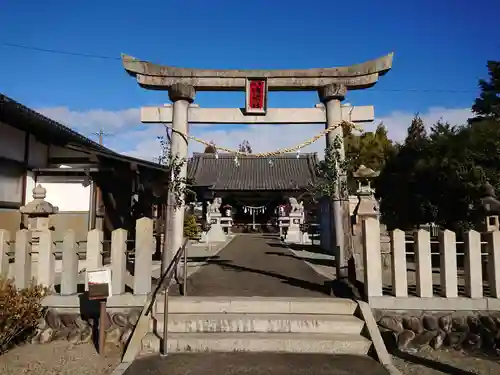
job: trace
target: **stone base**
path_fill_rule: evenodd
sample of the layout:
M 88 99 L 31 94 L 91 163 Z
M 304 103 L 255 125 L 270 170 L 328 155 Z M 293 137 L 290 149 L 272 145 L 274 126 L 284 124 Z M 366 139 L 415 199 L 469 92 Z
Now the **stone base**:
M 396 312 L 379 311 L 377 322 L 383 338 L 387 346 L 397 346 L 401 351 L 409 348 L 418 349 L 429 347 L 433 349 L 448 348 L 460 350 L 477 350 L 500 353 L 500 313 L 455 312 L 425 313 L 414 315 Z
M 312 244 L 312 240 L 310 238 L 308 233 L 306 232 L 304 233 L 302 233 L 302 239 L 301 244 L 309 245 Z
M 207 233 L 207 242 L 222 242 L 226 241 L 227 237 L 222 228 L 219 222 L 216 224 L 212 224 L 210 229 Z
M 82 318 L 80 313 L 70 313 L 60 312 L 55 309 L 48 309 L 38 326 L 35 336 L 30 340 L 34 344 L 42 344 L 57 340 L 67 340 L 74 344 L 79 344 L 93 341 L 92 332 L 98 331 L 93 329 L 94 324 L 98 324 L 98 315 Z M 120 346 L 124 346 L 128 341 L 135 325 L 140 315 L 140 309 L 131 309 L 128 313 L 120 312 L 108 312 L 107 316 L 106 333 L 106 340 L 108 343 Z
M 296 230 L 292 230 L 289 228 L 286 235 L 284 242 L 289 243 L 295 243 L 299 244 L 302 243 L 302 234 L 300 231 Z

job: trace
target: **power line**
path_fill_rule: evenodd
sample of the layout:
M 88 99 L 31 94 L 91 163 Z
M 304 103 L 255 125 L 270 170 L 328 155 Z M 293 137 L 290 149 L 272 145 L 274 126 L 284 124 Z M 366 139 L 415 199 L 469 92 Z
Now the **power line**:
M 0 45 L 7 47 L 22 49 L 26 50 L 72 56 L 76 57 L 100 59 L 117 61 L 121 60 L 121 57 L 118 57 L 102 55 L 69 51 L 54 49 L 43 48 L 12 43 L 6 42 L 2 42 Z M 419 89 L 384 89 L 376 88 L 369 91 L 391 92 L 395 92 L 436 93 L 468 93 L 477 92 L 478 88 L 462 89 L 445 89 L 433 88 L 425 89 L 427 88 Z M 138 61 L 145 62 L 147 61 L 139 60 Z
M 74 56 L 78 57 L 93 58 L 103 59 L 116 60 L 121 60 L 121 58 L 117 57 L 108 56 L 92 54 L 80 53 L 76 52 L 51 49 L 23 45 L 12 43 L 1 43 L 1 45 L 8 47 L 23 49 L 33 51 L 52 53 L 57 54 Z

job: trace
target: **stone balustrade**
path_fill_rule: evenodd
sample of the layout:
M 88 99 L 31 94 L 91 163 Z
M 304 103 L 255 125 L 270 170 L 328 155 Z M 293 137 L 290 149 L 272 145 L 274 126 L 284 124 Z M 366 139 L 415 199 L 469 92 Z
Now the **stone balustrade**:
M 126 230 L 118 228 L 112 232 L 110 243 L 105 243 L 102 231 L 96 229 L 88 232 L 86 244 L 77 243 L 73 230 L 67 231 L 62 242 L 54 241 L 54 232 L 48 229 L 37 231 L 39 239 L 35 250 L 32 245 L 31 231 L 25 229 L 17 231 L 13 239 L 7 230 L 0 230 L 0 276 L 13 278 L 16 286 L 21 289 L 29 286 L 32 280 L 49 288 L 51 295 L 45 299 L 50 302 L 56 300 L 66 306 L 77 307 L 78 293 L 82 293 L 85 280 L 85 271 L 109 266 L 111 270 L 113 298 L 127 295 L 140 297 L 129 303 L 118 303 L 118 305 L 135 305 L 140 306 L 152 287 L 153 265 L 152 256 L 155 251 L 155 240 L 153 234 L 153 221 L 147 217 L 136 221 L 135 239 L 131 240 Z M 104 253 L 104 248 L 110 249 Z M 45 303 L 50 307 L 52 303 Z M 132 250 L 131 241 L 134 245 Z
M 389 232 L 390 244 L 390 265 L 384 266 L 381 244 L 380 224 L 377 218 L 366 218 L 362 224 L 362 236 L 365 270 L 365 297 L 372 308 L 392 310 L 475 311 L 500 310 L 500 231 L 481 234 L 475 231 L 471 231 L 465 234 L 462 241 L 457 241 L 457 236 L 454 232 L 447 230 L 439 232 L 438 241 L 432 241 L 430 232 L 422 229 L 414 232 L 412 240 L 407 239 L 404 231 L 396 230 Z

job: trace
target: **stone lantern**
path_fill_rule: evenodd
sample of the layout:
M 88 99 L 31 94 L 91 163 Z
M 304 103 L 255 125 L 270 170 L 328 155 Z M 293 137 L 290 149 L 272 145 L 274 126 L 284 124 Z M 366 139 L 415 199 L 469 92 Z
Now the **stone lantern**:
M 50 216 L 57 213 L 60 210 L 55 206 L 45 200 L 46 196 L 46 189 L 39 184 L 32 190 L 34 200 L 19 209 L 22 215 L 26 215 L 28 220 L 27 229 L 31 232 L 32 244 L 32 260 L 36 262 L 38 254 L 39 233 L 42 231 L 49 230 L 49 226 Z
M 377 172 L 372 169 L 362 165 L 353 173 L 353 177 L 358 181 L 358 187 L 356 194 L 358 198 L 358 202 L 353 213 L 357 224 L 359 217 L 378 217 L 378 203 L 375 198 L 374 194 L 375 192 L 371 185 L 371 181 L 375 178 L 379 176 L 380 172 Z
M 481 223 L 482 225 L 481 231 L 489 232 L 496 231 L 500 230 L 499 214 L 500 216 L 500 201 L 496 198 L 495 191 L 492 185 L 487 182 L 483 187 L 483 196 L 481 199 L 482 208 L 484 213 L 484 222 Z

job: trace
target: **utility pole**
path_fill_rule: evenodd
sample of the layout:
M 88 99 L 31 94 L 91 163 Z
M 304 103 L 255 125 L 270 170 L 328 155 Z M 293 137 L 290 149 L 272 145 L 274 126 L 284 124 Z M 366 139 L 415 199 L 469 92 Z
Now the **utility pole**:
M 102 207 L 102 195 L 101 190 L 98 185 L 93 182 L 94 189 L 93 190 L 93 198 L 95 202 L 94 205 L 93 214 L 91 218 L 91 229 L 98 229 L 103 230 L 103 221 L 104 213 Z M 106 133 L 102 128 L 97 132 L 91 133 L 99 137 L 99 145 L 103 146 L 103 137 L 113 135 L 110 133 Z

